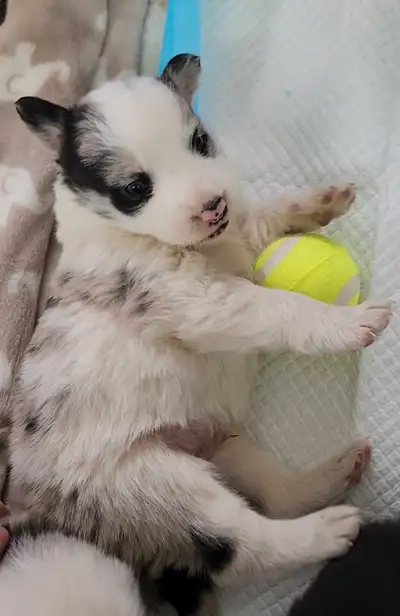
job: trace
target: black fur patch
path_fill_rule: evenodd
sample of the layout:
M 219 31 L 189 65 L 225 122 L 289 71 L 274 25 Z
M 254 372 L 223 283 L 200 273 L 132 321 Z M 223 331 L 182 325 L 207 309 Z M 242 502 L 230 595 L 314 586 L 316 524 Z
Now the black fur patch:
M 229 223 L 229 220 L 227 220 L 227 221 L 221 224 L 216 231 L 209 235 L 209 239 L 211 239 L 220 235 L 227 227 Z
M 19 545 L 27 538 L 36 539 L 42 536 L 55 532 L 55 529 L 49 524 L 38 518 L 32 518 L 11 526 L 7 524 L 5 526 L 10 535 L 9 543 L 2 557 L 2 563 L 6 561 L 8 557 L 13 558 L 14 547 L 18 552 Z
M 65 273 L 61 274 L 58 280 L 60 286 L 64 286 L 70 282 L 72 278 L 72 273 L 70 272 L 63 272 Z
M 60 298 L 54 296 L 50 296 L 52 297 L 49 297 L 46 303 L 45 308 L 48 309 L 52 308 L 56 306 L 61 302 Z
M 20 98 L 15 104 L 17 112 L 23 121 L 35 131 L 43 134 L 49 126 L 57 127 L 59 131 L 63 130 L 67 118 L 68 112 L 65 108 L 37 97 L 30 96 L 26 96 Z
M 174 56 L 169 62 L 166 68 L 167 68 L 170 74 L 178 75 L 189 65 L 194 65 L 192 66 L 200 70 L 201 66 L 200 56 L 198 56 L 186 53 L 182 53 Z M 164 72 L 163 74 L 163 80 L 165 79 Z
M 131 293 L 136 283 L 136 279 L 134 273 L 130 271 L 123 267 L 118 274 L 116 283 L 115 292 L 116 299 L 122 303 L 126 303 L 129 293 Z
M 190 149 L 201 156 L 207 158 L 215 156 L 215 146 L 210 136 L 201 126 L 197 126 L 194 131 L 190 141 Z
M 70 395 L 70 390 L 68 386 L 64 386 L 63 388 L 46 399 L 45 399 L 43 403 L 35 409 L 35 414 L 29 415 L 29 421 L 34 420 L 34 425 L 31 429 L 31 434 L 34 433 L 33 427 L 39 429 L 43 430 L 43 433 L 47 433 L 51 430 L 53 421 L 62 411 Z M 42 413 L 45 409 L 45 414 Z
M 171 604 L 176 610 L 179 616 L 194 616 L 198 611 L 207 595 L 214 592 L 214 585 L 211 574 L 220 572 L 225 567 L 229 565 L 235 554 L 234 544 L 232 540 L 220 537 L 206 536 L 195 530 L 191 530 L 190 535 L 197 558 L 198 568 L 197 573 L 184 567 L 173 566 L 167 567 L 155 582 L 158 595 L 165 601 Z
M 35 539 L 50 533 L 56 532 L 56 529 L 49 523 L 41 519 L 33 517 L 16 525 L 12 528 L 12 532 L 10 534 L 10 545 L 16 545 L 22 541 L 25 537 L 29 537 Z
M 201 71 L 201 65 L 199 56 L 184 53 L 177 55 L 170 60 L 164 69 L 160 78 L 161 81 L 185 100 L 190 105 L 193 95 L 197 88 L 199 76 Z
M 171 567 L 165 569 L 161 577 L 156 583 L 156 588 L 160 597 L 174 607 L 177 612 L 178 616 L 191 616 L 196 614 L 201 605 L 203 597 L 207 593 L 213 592 L 214 586 L 210 576 L 206 574 L 202 575 L 193 575 L 188 570 Z
M 67 499 L 71 504 L 76 505 L 79 497 L 79 492 L 77 488 L 75 487 L 74 487 L 69 494 L 67 498 Z
M 25 425 L 24 426 L 25 433 L 31 436 L 37 433 L 40 429 L 40 423 L 39 418 L 37 415 L 29 414 L 26 419 Z
M 87 192 L 91 191 L 99 194 L 105 196 L 107 195 L 107 187 L 103 175 L 107 156 L 106 152 L 101 153 L 97 152 L 92 165 L 89 161 L 84 161 L 79 153 L 79 141 L 81 137 L 81 132 L 86 123 L 92 119 L 96 120 L 96 114 L 92 111 L 88 105 L 74 106 L 69 111 L 65 127 L 65 132 L 61 149 L 58 160 L 62 170 L 62 175 L 67 186 L 76 192 Z
M 143 314 L 148 311 L 152 303 L 149 291 L 145 290 L 139 293 L 137 299 L 137 312 Z
M 64 534 L 72 534 L 76 537 L 96 546 L 102 545 L 104 552 L 112 555 L 116 555 L 114 551 L 116 543 L 114 537 L 102 537 L 101 542 L 99 539 L 102 518 L 101 507 L 96 497 L 86 500 L 84 491 L 81 497 L 78 487 L 74 486 L 62 501 L 61 505 L 64 510 L 64 517 L 67 522 L 58 530 Z M 70 520 L 70 525 L 67 521 Z
M 10 462 L 6 467 L 5 475 L 2 487 L 0 491 L 0 501 L 4 503 L 8 501 L 8 496 L 10 484 L 12 468 L 12 466 Z
M 89 302 L 91 299 L 91 294 L 87 291 L 81 291 L 79 295 L 81 300 L 85 302 Z
M 267 509 L 262 502 L 261 499 L 257 499 L 256 497 L 251 496 L 249 497 L 245 495 L 242 495 L 242 496 L 246 502 L 249 508 L 256 513 L 263 516 L 268 516 L 268 512 Z
M 235 547 L 233 541 L 229 539 L 221 537 L 215 537 L 203 535 L 196 531 L 192 530 L 190 534 L 196 552 L 200 555 L 204 570 L 214 573 L 222 571 L 225 567 L 229 565 L 233 559 L 235 554 Z
M 126 268 L 122 268 L 118 274 L 115 287 L 113 291 L 115 299 L 118 303 L 123 304 L 130 299 L 136 301 L 137 312 L 143 314 L 148 310 L 152 303 L 149 291 L 147 289 L 141 288 L 140 276 L 137 276 L 136 271 L 130 271 Z M 134 293 L 131 298 L 129 296 Z
M 56 347 L 62 343 L 63 337 L 63 333 L 59 330 L 54 329 L 46 328 L 46 331 L 40 332 L 35 334 L 33 340 L 29 345 L 26 352 L 27 354 L 32 356 L 36 355 L 40 353 L 46 349 L 52 349 Z
M 103 118 L 87 105 L 78 105 L 69 110 L 65 126 L 64 138 L 58 160 L 65 184 L 76 193 L 95 193 L 109 199 L 112 205 L 121 212 L 128 215 L 135 215 L 143 208 L 152 196 L 154 188 L 152 180 L 149 174 L 144 172 L 134 173 L 123 180 L 110 182 L 107 178 L 110 165 L 118 158 L 118 153 L 104 148 L 93 153 L 90 157 L 81 155 L 80 150 L 81 143 L 85 138 L 84 134 L 85 130 L 96 130 L 95 125 L 103 122 Z M 100 215 L 104 216 L 103 210 Z
M 28 355 L 32 355 L 32 356 L 36 355 L 41 351 L 42 347 L 41 345 L 37 344 L 30 343 L 27 348 L 26 353 Z

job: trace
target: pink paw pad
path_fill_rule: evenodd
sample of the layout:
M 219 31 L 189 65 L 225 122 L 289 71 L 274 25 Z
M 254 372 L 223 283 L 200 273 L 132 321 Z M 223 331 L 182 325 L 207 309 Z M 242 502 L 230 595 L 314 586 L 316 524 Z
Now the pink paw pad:
M 327 205 L 331 203 L 332 202 L 334 198 L 336 193 L 336 189 L 334 187 L 330 187 L 324 194 L 321 199 L 321 203 L 324 205 Z
M 359 451 L 357 452 L 353 468 L 349 476 L 349 485 L 355 485 L 359 483 L 361 479 L 362 475 L 364 471 L 371 462 L 372 454 L 372 445 L 367 441 L 361 445 Z

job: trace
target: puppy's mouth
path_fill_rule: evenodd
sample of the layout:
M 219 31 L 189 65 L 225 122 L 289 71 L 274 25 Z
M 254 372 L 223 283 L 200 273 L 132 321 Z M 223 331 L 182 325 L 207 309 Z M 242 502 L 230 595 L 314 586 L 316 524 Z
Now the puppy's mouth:
M 229 224 L 228 211 L 228 206 L 226 203 L 220 217 L 215 221 L 208 224 L 212 230 L 207 239 L 212 239 L 220 235 L 225 231 Z

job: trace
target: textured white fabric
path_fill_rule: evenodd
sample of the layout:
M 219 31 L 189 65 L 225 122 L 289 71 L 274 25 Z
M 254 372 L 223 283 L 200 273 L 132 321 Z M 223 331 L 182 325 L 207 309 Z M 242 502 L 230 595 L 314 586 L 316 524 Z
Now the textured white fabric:
M 227 153 L 245 170 L 248 192 L 258 198 L 289 189 L 344 179 L 356 182 L 360 189 L 355 211 L 328 230 L 347 245 L 361 266 L 364 291 L 400 300 L 400 5 L 398 0 L 246 0 L 203 0 L 201 114 L 219 137 Z M 250 430 L 263 445 L 295 466 L 310 465 L 340 448 L 357 429 L 372 438 L 374 449 L 373 467 L 353 497 L 370 515 L 400 510 L 400 311 L 397 306 L 391 326 L 376 344 L 358 357 L 297 358 L 289 354 L 264 360 L 250 420 Z M 305 572 L 276 586 L 261 583 L 227 598 L 225 613 L 245 615 L 261 614 L 282 615 L 290 602 L 289 598 L 310 576 Z

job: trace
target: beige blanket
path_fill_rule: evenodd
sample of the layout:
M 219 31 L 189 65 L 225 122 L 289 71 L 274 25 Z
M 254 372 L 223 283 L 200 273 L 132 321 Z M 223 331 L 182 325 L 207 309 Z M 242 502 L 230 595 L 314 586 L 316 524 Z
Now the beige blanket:
M 5 14 L 5 19 L 0 28 L 0 490 L 3 481 L 6 459 L 6 441 L 9 419 L 9 399 L 14 374 L 34 327 L 37 316 L 46 298 L 47 283 L 57 255 L 52 237 L 53 221 L 52 205 L 53 199 L 52 185 L 55 174 L 55 165 L 50 155 L 19 119 L 13 104 L 21 96 L 36 95 L 66 106 L 71 105 L 95 83 L 114 77 L 123 71 L 136 68 L 142 30 L 148 2 L 144 0 L 7 0 L 0 0 L 0 24 Z

